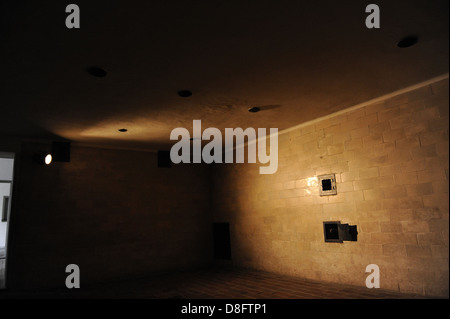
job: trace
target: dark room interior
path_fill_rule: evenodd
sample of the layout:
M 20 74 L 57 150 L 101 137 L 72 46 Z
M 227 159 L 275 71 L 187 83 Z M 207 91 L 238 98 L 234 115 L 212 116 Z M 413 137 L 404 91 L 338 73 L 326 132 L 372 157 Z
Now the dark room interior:
M 449 25 L 448 0 L 375 2 L 379 11 L 366 11 L 370 2 L 358 0 L 340 1 L 95 1 L 77 0 L 75 9 L 60 1 L 2 1 L 0 5 L 0 203 L 2 210 L 0 249 L 0 299 L 47 298 L 192 299 L 449 299 L 449 92 L 448 81 Z M 249 135 L 229 148 L 227 135 L 236 127 L 257 134 L 253 140 Z M 179 137 L 173 132 L 189 132 L 180 152 L 173 151 Z M 222 136 L 212 153 L 205 151 L 213 137 Z M 187 148 L 191 151 L 180 164 L 175 161 Z M 242 162 L 237 155 L 239 150 L 245 150 Z M 69 265 L 76 265 L 74 272 L 67 271 Z

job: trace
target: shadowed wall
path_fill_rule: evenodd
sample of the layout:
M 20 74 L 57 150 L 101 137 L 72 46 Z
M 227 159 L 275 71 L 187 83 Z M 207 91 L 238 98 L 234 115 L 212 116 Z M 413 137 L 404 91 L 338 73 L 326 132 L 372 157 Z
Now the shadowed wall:
M 80 267 L 81 285 L 109 279 L 118 279 L 140 276 L 159 271 L 190 268 L 204 265 L 212 262 L 211 229 L 211 219 L 209 213 L 209 167 L 201 165 L 174 165 L 170 168 L 157 168 L 157 153 L 147 152 L 119 151 L 79 147 L 71 147 L 71 163 L 56 162 L 49 166 L 40 166 L 33 163 L 31 158 L 35 151 L 48 149 L 47 145 L 25 144 L 18 155 L 13 196 L 13 210 L 11 215 L 8 257 L 8 283 L 9 288 L 65 287 L 65 266 L 74 263 Z

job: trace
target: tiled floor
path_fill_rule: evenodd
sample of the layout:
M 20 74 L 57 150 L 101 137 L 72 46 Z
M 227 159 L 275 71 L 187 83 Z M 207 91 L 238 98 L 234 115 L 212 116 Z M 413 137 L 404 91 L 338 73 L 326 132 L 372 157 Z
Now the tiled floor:
M 420 298 L 422 296 L 408 295 L 382 290 L 319 282 L 258 271 L 232 268 L 217 267 L 202 270 L 181 272 L 119 282 L 83 286 L 78 289 L 70 289 L 46 291 L 10 291 L 6 290 L 0 291 L 0 298 L 63 298 L 70 298 L 145 299 L 399 299 Z

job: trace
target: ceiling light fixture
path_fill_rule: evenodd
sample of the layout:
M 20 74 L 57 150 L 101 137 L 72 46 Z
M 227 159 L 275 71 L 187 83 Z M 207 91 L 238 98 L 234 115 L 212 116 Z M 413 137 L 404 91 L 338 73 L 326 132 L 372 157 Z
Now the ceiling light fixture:
M 400 48 L 406 48 L 410 47 L 414 45 L 418 42 L 418 37 L 414 35 L 409 36 L 405 37 L 398 42 L 397 45 Z
M 189 90 L 180 90 L 177 92 L 180 97 L 190 97 L 192 94 L 193 93 Z
M 261 109 L 258 107 L 252 107 L 248 109 L 249 112 L 254 113 L 259 112 Z
M 99 67 L 93 66 L 92 66 L 87 69 L 88 73 L 95 77 L 105 77 L 107 74 L 107 72 L 103 69 Z

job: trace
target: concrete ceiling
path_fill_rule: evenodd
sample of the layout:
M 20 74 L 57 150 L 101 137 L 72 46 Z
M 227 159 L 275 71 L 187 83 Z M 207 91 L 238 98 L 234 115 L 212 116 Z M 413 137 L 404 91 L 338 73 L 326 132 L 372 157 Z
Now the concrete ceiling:
M 3 1 L 0 8 L 1 81 L 0 86 L 0 135 L 50 139 L 66 139 L 74 142 L 132 148 L 162 148 L 174 143 L 169 140 L 170 131 L 177 127 L 191 128 L 193 119 L 202 119 L 202 128 L 249 127 L 276 127 L 280 130 L 360 103 L 448 72 L 448 0 L 404 1 L 377 1 L 381 11 L 381 29 L 367 29 L 365 25 L 367 1 L 175 1 L 86 1 L 76 0 L 81 12 L 81 29 L 68 29 L 65 25 L 67 3 L 59 1 Z M 419 38 L 418 45 L 401 50 L 395 45 L 402 37 L 415 33 Z M 109 74 L 103 78 L 92 77 L 85 69 L 93 65 L 103 67 Z M 179 89 L 190 89 L 194 94 L 183 99 L 176 94 Z M 248 107 L 261 107 L 260 113 L 248 113 Z M 119 133 L 120 128 L 127 128 L 129 132 Z

